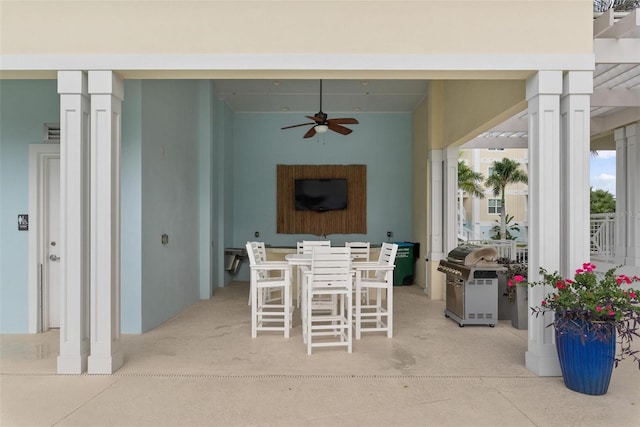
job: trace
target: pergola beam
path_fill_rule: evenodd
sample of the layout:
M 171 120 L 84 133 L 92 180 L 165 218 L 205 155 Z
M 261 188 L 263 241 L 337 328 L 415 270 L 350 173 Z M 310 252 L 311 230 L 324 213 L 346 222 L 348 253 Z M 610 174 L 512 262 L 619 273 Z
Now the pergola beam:
M 601 63 L 617 63 L 636 64 L 640 63 L 640 39 L 619 39 L 601 38 L 599 39 L 594 39 L 594 46 L 595 60 L 596 64 Z
M 599 38 L 610 38 L 615 39 L 640 37 L 640 13 L 638 13 L 638 9 L 634 9 L 621 19 L 615 22 L 614 21 L 613 11 L 610 9 L 594 21 L 594 37 Z
M 593 90 L 595 91 L 591 96 L 591 107 L 640 107 L 640 89 L 614 89 L 601 88 Z
M 487 149 L 491 148 L 508 149 L 526 149 L 528 146 L 528 136 L 523 136 L 521 137 L 477 137 L 471 140 L 462 146 L 463 149 L 473 149 L 480 148 Z
M 591 120 L 591 134 L 595 135 L 621 127 L 640 120 L 640 107 L 636 108 L 627 108 L 605 116 L 593 117 Z

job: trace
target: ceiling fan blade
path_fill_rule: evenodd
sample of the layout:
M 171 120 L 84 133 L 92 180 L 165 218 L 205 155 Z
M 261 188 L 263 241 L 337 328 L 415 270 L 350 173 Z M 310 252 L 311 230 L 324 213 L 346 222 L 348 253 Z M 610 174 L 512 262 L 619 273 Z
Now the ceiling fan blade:
M 282 130 L 292 128 L 303 126 L 311 125 L 315 125 L 317 123 L 313 123 L 314 122 L 310 123 L 306 123 L 294 125 L 283 127 L 281 128 Z
M 332 118 L 334 119 L 329 119 L 328 122 L 331 123 L 331 122 L 339 124 L 359 124 L 358 120 L 357 120 L 354 118 Z
M 303 137 L 304 138 L 308 138 L 313 137 L 316 133 L 315 126 L 313 127 L 307 131 Z
M 325 119 L 321 118 L 323 117 L 309 116 L 304 116 L 307 118 L 314 121 L 319 124 L 323 123 Z
M 329 121 L 328 124 L 329 129 L 343 135 L 347 135 L 351 133 L 353 131 L 352 130 L 338 124 L 334 122 Z

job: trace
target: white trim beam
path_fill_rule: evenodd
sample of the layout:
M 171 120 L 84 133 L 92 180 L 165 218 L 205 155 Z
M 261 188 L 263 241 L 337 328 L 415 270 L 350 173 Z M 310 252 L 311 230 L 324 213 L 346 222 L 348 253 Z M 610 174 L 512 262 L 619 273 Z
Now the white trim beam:
M 28 55 L 14 54 L 0 55 L 0 71 L 78 70 L 146 70 L 150 71 L 165 70 L 258 70 L 262 71 L 275 70 L 352 70 L 361 71 L 382 70 L 405 71 L 497 71 L 568 70 L 589 70 L 594 68 L 594 54 L 486 54 L 481 54 L 347 54 L 206 54 L 200 55 L 158 54 L 146 55 L 135 54 L 107 55 L 90 54 L 84 55 L 58 55 L 46 54 Z

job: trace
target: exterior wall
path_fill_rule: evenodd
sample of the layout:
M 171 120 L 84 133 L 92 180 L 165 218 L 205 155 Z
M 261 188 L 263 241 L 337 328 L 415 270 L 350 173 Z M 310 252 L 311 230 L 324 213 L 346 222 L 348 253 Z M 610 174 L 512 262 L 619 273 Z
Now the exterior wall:
M 529 0 L 509 1 L 472 0 L 452 2 L 447 0 L 397 1 L 335 1 L 328 7 L 326 1 L 239 1 L 231 0 L 189 1 L 99 1 L 72 2 L 64 1 L 31 2 L 2 0 L 0 24 L 3 54 L 165 54 L 170 53 L 193 54 L 245 54 L 249 53 L 320 54 L 330 52 L 334 54 L 409 54 L 420 53 L 441 54 L 482 53 L 497 54 L 526 52 L 532 54 L 592 53 L 591 20 L 591 2 L 570 0 Z M 330 19 L 312 19 L 316 16 L 326 18 L 329 11 Z M 51 22 L 55 23 L 56 31 L 51 31 Z

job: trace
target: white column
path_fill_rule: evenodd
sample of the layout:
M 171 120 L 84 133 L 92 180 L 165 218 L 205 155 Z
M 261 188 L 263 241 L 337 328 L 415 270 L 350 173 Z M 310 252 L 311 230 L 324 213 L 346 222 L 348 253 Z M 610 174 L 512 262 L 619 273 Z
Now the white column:
M 456 204 L 458 185 L 458 169 L 459 149 L 455 147 L 444 150 L 445 157 L 443 163 L 443 208 L 444 252 L 446 254 L 458 246 L 458 224 L 456 219 L 457 215 L 457 202 Z
M 90 105 L 87 88 L 87 74 L 81 71 L 59 71 L 58 76 L 58 92 L 60 96 L 60 152 L 61 160 L 60 171 L 60 266 L 60 351 L 57 361 L 57 373 L 62 374 L 80 374 L 86 371 L 90 347 L 89 336 L 89 225 L 89 143 Z
M 626 160 L 627 200 L 626 205 L 628 214 L 627 227 L 628 232 L 627 236 L 625 264 L 629 266 L 640 267 L 640 171 L 639 167 L 640 163 L 640 121 L 625 127 L 627 162 Z
M 480 198 L 473 195 L 472 200 L 472 215 L 471 217 L 473 233 L 473 239 L 477 239 L 480 234 Z M 480 150 L 476 149 L 471 150 L 472 154 L 472 168 L 474 172 L 481 172 L 480 155 Z
M 627 232 L 628 210 L 627 204 L 628 184 L 628 173 L 627 168 L 628 162 L 626 136 L 624 127 L 613 130 L 616 147 L 616 190 L 615 229 L 615 252 L 614 261 L 616 265 L 621 265 L 625 263 L 628 237 Z
M 561 100 L 561 151 L 560 160 L 561 182 L 561 219 L 560 236 L 561 256 L 560 273 L 565 277 L 572 277 L 576 269 L 580 267 L 590 259 L 590 180 L 589 172 L 590 162 L 590 95 L 593 91 L 593 76 L 591 71 L 570 71 L 565 74 L 563 80 L 563 94 Z
M 89 71 L 89 92 L 91 96 L 91 285 L 91 353 L 88 359 L 88 374 L 111 374 L 123 365 L 120 336 L 120 171 L 121 133 L 121 105 L 123 98 L 123 81 L 111 71 Z
M 541 71 L 527 80 L 526 91 L 529 113 L 529 207 L 529 268 L 528 277 L 530 281 L 539 281 L 539 267 L 542 266 L 551 271 L 560 270 L 560 97 L 562 90 L 562 71 Z M 544 316 L 530 317 L 528 335 L 528 350 L 525 356 L 527 368 L 542 376 L 561 375 L 556 352 L 552 328 L 545 327 L 553 320 L 550 313 Z M 537 306 L 551 289 L 540 286 L 529 288 L 529 304 Z
M 444 277 L 439 277 L 443 274 L 435 271 L 434 264 L 438 264 L 440 260 L 444 259 L 443 232 L 443 150 L 429 150 L 429 156 L 430 186 L 429 191 L 431 194 L 429 207 L 430 225 L 429 234 L 428 238 L 430 251 L 428 257 L 426 272 L 426 284 L 425 293 L 432 299 L 439 299 L 443 298 L 444 290 Z

